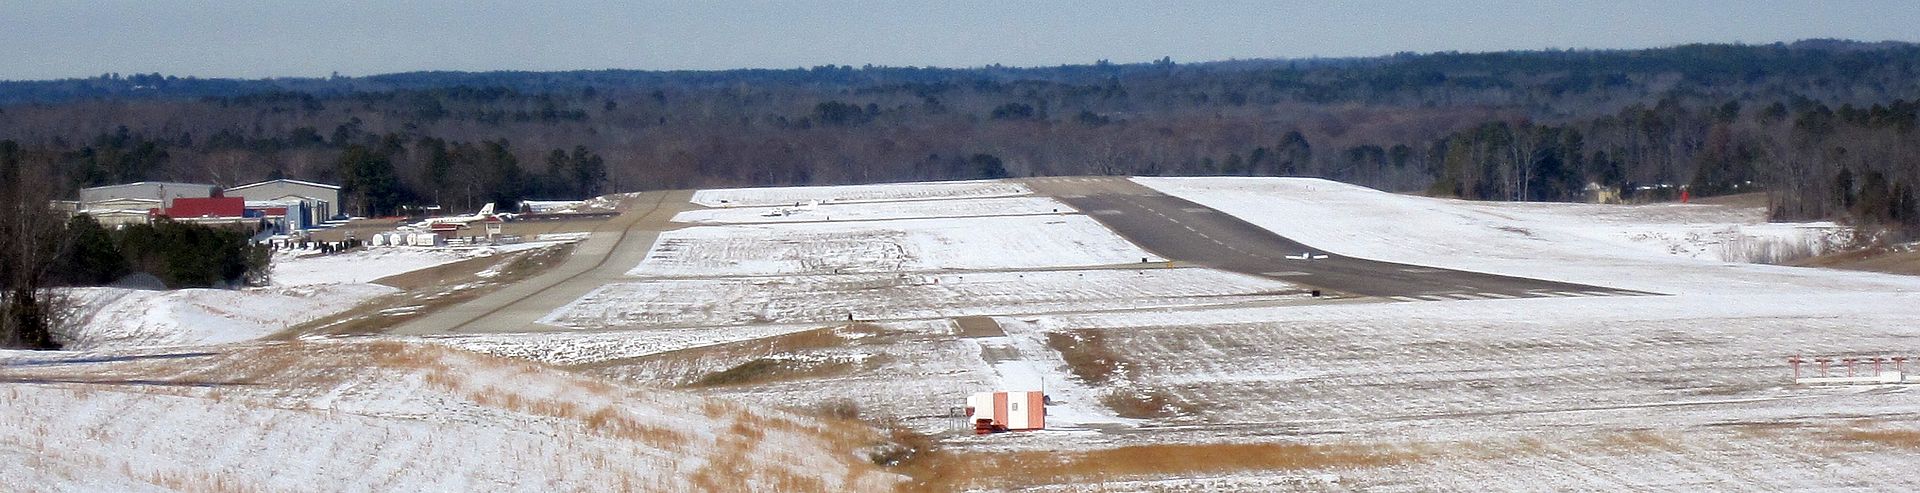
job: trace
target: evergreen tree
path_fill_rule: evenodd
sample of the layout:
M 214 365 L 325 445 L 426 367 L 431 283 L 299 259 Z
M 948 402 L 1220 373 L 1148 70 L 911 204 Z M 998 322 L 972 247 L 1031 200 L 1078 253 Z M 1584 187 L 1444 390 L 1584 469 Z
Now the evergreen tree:
M 601 195 L 608 175 L 604 158 L 590 151 L 584 146 L 576 146 L 573 151 L 571 162 L 572 181 L 578 198 L 589 198 Z
M 990 154 L 978 153 L 969 158 L 974 170 L 974 177 L 980 179 L 999 179 L 1009 177 L 1001 159 Z
M 112 283 L 130 272 L 126 261 L 111 234 L 88 214 L 77 214 L 69 220 L 66 228 L 72 245 L 61 258 L 60 266 L 54 272 L 64 277 L 60 280 L 63 284 L 76 285 L 100 285 Z
M 391 212 L 397 206 L 402 194 L 398 178 L 389 155 L 360 145 L 349 145 L 338 160 L 338 171 L 341 178 L 343 192 L 358 209 L 361 215 L 377 215 Z
M 516 210 L 525 193 L 524 172 L 510 148 L 510 144 L 504 138 L 496 141 L 483 141 L 481 153 L 484 160 L 485 180 L 488 199 L 495 204 L 496 210 L 507 211 Z

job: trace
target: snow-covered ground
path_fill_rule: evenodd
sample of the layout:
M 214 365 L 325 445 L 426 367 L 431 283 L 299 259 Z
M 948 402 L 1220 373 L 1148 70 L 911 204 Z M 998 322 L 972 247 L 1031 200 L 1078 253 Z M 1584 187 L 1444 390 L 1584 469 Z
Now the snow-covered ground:
M 59 336 L 72 350 L 230 343 L 260 338 L 306 322 L 338 314 L 380 296 L 400 292 L 396 288 L 370 283 L 377 279 L 475 258 L 549 247 L 582 239 L 584 235 L 572 234 L 512 245 L 455 249 L 438 249 L 407 247 L 373 247 L 324 256 L 312 251 L 282 251 L 274 257 L 271 286 L 234 289 L 187 289 L 156 291 L 110 287 L 77 288 L 70 291 L 77 304 L 76 322 Z M 479 273 L 486 278 L 494 270 Z
M 713 345 L 760 339 L 806 330 L 819 328 L 819 324 L 761 324 L 718 329 L 711 327 L 681 328 L 650 328 L 643 330 L 608 330 L 604 331 L 483 334 L 430 336 L 406 340 L 438 344 L 465 350 L 556 365 L 579 365 L 646 356 Z
M 1138 183 L 1227 213 L 1300 242 L 1334 253 L 1371 259 L 1663 293 L 1770 293 L 1799 288 L 1852 288 L 1864 283 L 1887 289 L 1920 289 L 1912 277 L 1845 273 L 1742 263 L 1747 247 L 1772 242 L 1825 245 L 1848 235 L 1833 223 L 1766 223 L 1763 209 L 1712 205 L 1653 204 L 1643 205 L 1477 202 L 1398 195 L 1326 180 L 1298 178 L 1134 178 Z
M 913 200 L 1001 197 L 1031 194 L 1031 190 L 1024 185 L 1005 181 L 984 180 L 980 181 L 929 182 L 838 186 L 741 188 L 699 190 L 692 198 L 693 203 L 709 207 L 795 206 L 817 201 L 825 203 L 874 202 Z
M 913 270 L 885 255 L 845 257 L 845 269 L 876 274 L 640 280 L 608 286 L 557 317 L 590 327 L 730 321 L 739 324 L 818 319 L 843 311 L 907 318 L 991 314 L 1007 334 L 951 339 L 942 328 L 883 323 L 897 335 L 867 338 L 850 346 L 793 351 L 809 361 L 863 361 L 843 374 L 708 390 L 710 394 L 769 404 L 830 399 L 838 388 L 862 388 L 870 412 L 897 417 L 926 432 L 962 429 L 944 413 L 970 391 L 1046 386 L 1056 397 L 1061 430 L 1007 437 L 947 438 L 955 450 L 1089 450 L 1131 445 L 1274 442 L 1417 450 L 1415 465 L 1261 470 L 1172 477 L 1125 477 L 1092 489 L 1342 487 L 1397 489 L 1668 489 L 1702 485 L 1793 485 L 1792 489 L 1820 489 L 1841 483 L 1869 489 L 1911 487 L 1912 479 L 1872 471 L 1911 468 L 1912 462 L 1868 439 L 1845 438 L 1856 430 L 1912 430 L 1917 394 L 1903 389 L 1792 386 L 1787 356 L 1920 356 L 1910 320 L 1920 319 L 1920 280 L 1904 276 L 1746 264 L 1755 244 L 1805 244 L 1817 248 L 1845 241 L 1845 230 L 1833 224 L 1768 224 L 1760 209 L 1709 205 L 1605 205 L 1466 202 L 1395 195 L 1331 182 L 1297 179 L 1141 179 L 1141 183 L 1224 211 L 1333 253 L 1408 263 L 1558 280 L 1669 294 L 1665 296 L 1553 298 L 1405 303 L 1346 302 L 1327 304 L 1268 302 L 1225 288 L 1211 304 L 1206 291 L 1168 292 L 1152 286 L 1222 286 L 1216 281 L 1094 279 L 1094 292 L 1051 273 L 1014 270 L 1012 284 L 979 291 L 927 281 L 951 274 L 886 274 Z M 1048 335 L 1098 333 L 1117 361 L 1112 382 L 1082 382 L 1047 341 Z M 747 361 L 739 355 L 707 361 L 680 356 L 605 369 L 611 377 L 682 382 Z M 1099 399 L 1116 393 L 1160 396 L 1174 413 L 1159 418 L 1120 418 Z
M 1001 325 L 1032 324 L 1039 333 L 1098 334 L 1119 359 L 1110 389 L 1144 390 L 1163 395 L 1183 411 L 1132 433 L 1109 436 L 1039 434 L 1025 440 L 956 440 L 970 448 L 1056 450 L 1126 445 L 1265 442 L 1368 446 L 1404 450 L 1421 457 L 1410 465 L 1307 470 L 1346 487 L 1395 490 L 1474 489 L 1690 489 L 1705 487 L 1874 490 L 1912 488 L 1913 477 L 1880 472 L 1909 469 L 1920 394 L 1902 386 L 1816 387 L 1793 385 L 1787 357 L 1920 357 L 1913 320 L 1920 319 L 1920 280 L 1903 276 L 1743 264 L 1718 256 L 1719 245 L 1757 238 L 1818 242 L 1834 234 L 1832 225 L 1764 225 L 1758 209 L 1678 205 L 1612 206 L 1482 203 L 1400 196 L 1315 179 L 1154 179 L 1139 182 L 1224 211 L 1329 252 L 1377 259 L 1671 293 L 1663 296 L 1219 307 L 1024 316 Z M 1264 488 L 1298 479 L 1301 470 L 1227 472 L 1176 478 L 1132 478 L 1093 489 Z M 1848 370 L 1835 361 L 1833 373 L 1873 371 L 1864 360 Z
M 628 279 L 611 282 L 546 317 L 572 332 L 443 336 L 368 343 L 365 337 L 291 343 L 298 354 L 219 348 L 73 355 L 96 363 L 45 363 L 32 354 L 0 353 L 0 377 L 17 382 L 0 393 L 0 474 L 91 490 L 189 489 L 226 480 L 273 489 L 345 483 L 369 489 L 538 489 L 583 484 L 636 484 L 635 489 L 717 489 L 698 483 L 707 464 L 736 464 L 725 470 L 807 478 L 788 483 L 762 475 L 730 489 L 883 490 L 892 480 L 874 474 L 831 439 L 739 412 L 853 400 L 859 413 L 939 435 L 949 455 L 1041 451 L 1059 455 L 1137 447 L 1264 443 L 1352 447 L 1380 453 L 1377 462 L 1327 466 L 1276 459 L 1278 466 L 1154 475 L 1097 475 L 1036 485 L 1047 491 L 1354 489 L 1395 490 L 1913 490 L 1920 391 L 1900 386 L 1826 387 L 1793 385 L 1786 357 L 1920 357 L 1920 278 L 1740 263 L 1756 244 L 1824 244 L 1845 236 L 1831 224 L 1766 224 L 1759 209 L 1722 206 L 1486 203 L 1401 196 L 1317 179 L 1143 179 L 1139 181 L 1337 254 L 1654 292 L 1666 295 L 1390 303 L 1372 299 L 1313 300 L 1285 282 L 1193 267 L 1137 264 L 1143 252 L 1086 216 L 1000 182 L 703 191 L 720 208 L 679 217 L 703 225 L 667 232 Z M 1053 396 L 1049 431 L 974 437 L 951 414 L 970 392 L 1036 388 Z M 423 347 L 450 347 L 569 367 L 583 376 Z M 623 425 L 665 430 L 672 444 L 617 431 Z M 765 368 L 731 384 L 702 381 L 736 368 Z M 1121 408 L 1128 396 L 1153 396 L 1160 408 Z M 612 388 L 600 378 L 693 393 Z M 823 200 L 776 217 L 763 206 Z M 990 316 L 996 331 L 961 327 L 974 315 Z M 204 457 L 202 470 L 174 467 L 173 457 Z M 1111 376 L 1088 382 L 1079 371 L 1103 365 Z M 202 423 L 220 423 L 222 434 L 187 433 Z M 1056 347 L 1060 335 L 1086 342 L 1079 350 Z M 755 449 L 733 437 L 768 433 Z M 217 317 L 221 299 L 193 305 Z M 356 284 L 309 284 L 298 288 L 339 289 Z M 271 466 L 309 464 L 284 474 Z
M 71 289 L 82 314 L 75 329 L 63 334 L 63 343 L 73 350 L 121 347 L 214 344 L 255 339 L 306 322 L 346 310 L 368 299 L 399 291 L 395 288 L 371 284 L 326 284 L 243 289 L 187 289 L 159 291 L 104 287 Z
M 982 216 L 1034 215 L 1078 212 L 1069 206 L 1051 198 L 1027 196 L 948 201 L 911 201 L 845 204 L 836 203 L 813 206 L 744 207 L 699 209 L 682 212 L 674 217 L 675 222 L 702 224 L 723 224 L 840 221 Z
M 831 323 L 852 318 L 863 320 L 891 320 L 1001 314 L 1079 312 L 1228 304 L 1280 298 L 1304 298 L 1303 289 L 1288 283 L 1208 269 L 1188 268 L 1153 268 L 1136 270 L 1109 269 L 955 273 L 949 274 L 879 274 L 677 279 L 642 279 L 605 285 L 544 318 L 541 323 L 585 329 L 740 325 L 774 323 Z
M 163 352 L 54 354 L 0 351 L 0 379 L 10 382 L 0 399 L 0 474 L 8 491 L 550 491 L 582 488 L 642 491 L 883 491 L 899 478 L 875 468 L 859 451 L 875 439 L 865 429 L 841 427 L 788 413 L 658 390 L 630 387 L 531 364 L 420 345 L 361 341 L 257 345 Z
M 756 276 L 798 274 L 913 272 L 944 270 L 1042 268 L 1131 263 L 1160 260 L 1084 215 L 983 217 L 750 225 L 701 226 L 663 232 L 645 260 L 627 274 L 634 276 L 675 277 Z
M 303 252 L 285 251 L 275 256 L 271 281 L 278 286 L 297 286 L 344 283 L 370 283 L 378 279 L 469 259 L 493 255 L 498 250 L 488 247 L 464 249 L 410 247 L 371 247 L 338 254 L 324 256 L 312 251 Z
M 1816 387 L 1793 385 L 1787 357 L 1920 357 L 1912 321 L 1920 317 L 1920 293 L 1789 289 L 1773 294 L 1566 298 L 1235 308 L 1040 316 L 1030 318 L 1046 332 L 1095 331 L 1119 352 L 1124 371 L 1111 387 L 1158 392 L 1190 410 L 1160 423 L 1165 431 L 1103 441 L 1074 438 L 994 442 L 997 447 L 1064 449 L 1135 443 L 1197 443 L 1267 441 L 1329 445 L 1373 444 L 1420 449 L 1431 455 L 1416 467 L 1332 469 L 1348 487 L 1418 490 L 1487 489 L 1687 489 L 1689 485 L 1797 485 L 1786 489 L 1825 489 L 1845 483 L 1871 490 L 1914 487 L 1914 478 L 1874 472 L 1912 467 L 1911 449 L 1898 433 L 1920 434 L 1911 410 L 1920 405 L 1920 393 L 1902 386 Z M 1298 471 L 1228 473 L 1226 479 L 1253 483 Z M 1893 429 L 1889 439 L 1848 435 L 1859 429 Z M 1835 374 L 1872 371 L 1864 360 L 1849 370 L 1833 362 Z

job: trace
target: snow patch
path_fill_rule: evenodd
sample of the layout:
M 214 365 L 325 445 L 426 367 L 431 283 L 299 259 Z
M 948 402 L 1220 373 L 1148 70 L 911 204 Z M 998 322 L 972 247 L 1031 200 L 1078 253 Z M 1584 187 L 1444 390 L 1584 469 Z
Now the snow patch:
M 868 202 L 938 199 L 999 197 L 1031 194 L 1031 190 L 1023 184 L 990 180 L 977 181 L 929 182 L 862 185 L 800 187 L 772 187 L 699 190 L 692 196 L 692 203 L 709 207 L 741 207 L 799 205 L 815 201 L 826 203 Z
M 1030 268 L 1105 265 L 1160 260 L 1086 216 L 1019 216 L 988 218 L 912 219 L 850 223 L 810 223 L 767 225 L 702 226 L 664 232 L 641 264 L 627 273 L 631 276 L 747 276 L 764 275 L 935 271 L 940 270 Z
M 71 330 L 62 335 L 68 349 L 79 350 L 123 347 L 216 344 L 255 339 L 309 321 L 343 311 L 372 298 L 400 291 L 390 287 L 368 284 L 332 284 L 239 289 L 188 289 L 156 291 L 101 287 L 75 288 L 71 290 L 83 315 Z

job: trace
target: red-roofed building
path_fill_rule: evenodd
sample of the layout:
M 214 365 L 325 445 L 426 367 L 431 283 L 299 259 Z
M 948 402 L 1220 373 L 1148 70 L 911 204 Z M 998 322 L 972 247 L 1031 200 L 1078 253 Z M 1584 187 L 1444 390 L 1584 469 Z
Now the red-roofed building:
M 157 215 L 168 217 L 178 220 L 197 219 L 233 218 L 241 218 L 245 216 L 245 199 L 241 197 L 217 197 L 195 198 L 182 197 L 174 199 L 171 207 L 158 210 Z
M 175 198 L 171 207 L 161 209 L 154 209 L 149 213 L 158 217 L 166 217 L 175 221 L 193 223 L 212 226 L 232 226 L 255 232 L 271 226 L 262 210 L 248 210 L 244 197 L 226 197 L 216 196 L 204 198 Z

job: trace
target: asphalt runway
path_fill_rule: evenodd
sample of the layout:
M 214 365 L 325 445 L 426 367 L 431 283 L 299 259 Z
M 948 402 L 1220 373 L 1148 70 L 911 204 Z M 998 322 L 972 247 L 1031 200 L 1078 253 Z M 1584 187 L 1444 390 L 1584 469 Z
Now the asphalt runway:
M 690 207 L 691 190 L 645 192 L 632 199 L 626 211 L 599 224 L 588 239 L 577 245 L 571 256 L 558 267 L 464 303 L 445 308 L 395 328 L 390 332 L 408 335 L 540 331 L 558 329 L 536 322 L 539 318 L 603 285 L 623 279 L 625 272 L 642 261 L 660 232 L 675 227 L 670 221 L 674 215 Z
M 1655 294 L 1586 285 L 1370 260 L 1339 255 L 1280 236 L 1250 223 L 1193 202 L 1160 193 L 1126 179 L 1113 177 L 1030 178 L 1024 181 L 1039 194 L 1049 196 L 1073 206 L 1147 250 L 1171 260 L 1301 284 L 1335 293 L 1387 298 L 1402 301 L 1428 301 L 1549 297 L 1634 296 Z

